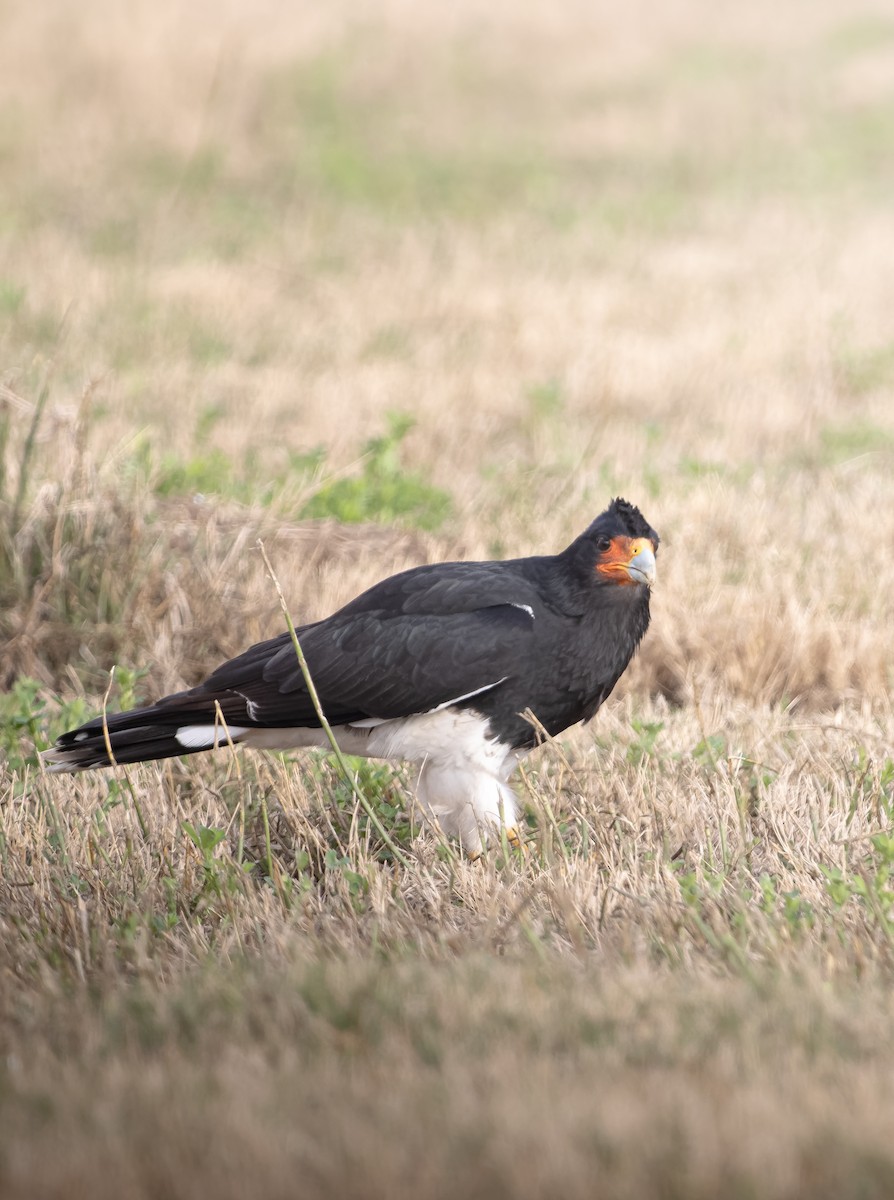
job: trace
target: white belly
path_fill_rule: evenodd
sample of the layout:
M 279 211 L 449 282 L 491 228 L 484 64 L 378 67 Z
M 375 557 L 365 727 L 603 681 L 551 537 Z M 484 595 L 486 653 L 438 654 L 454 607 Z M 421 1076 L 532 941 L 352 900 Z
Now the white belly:
M 428 713 L 356 727 L 348 725 L 332 727 L 339 746 L 345 753 L 358 756 L 409 761 L 420 765 L 415 794 L 425 813 L 436 820 L 447 834 L 458 837 L 467 851 L 478 852 L 488 836 L 502 825 L 513 829 L 517 820 L 517 801 L 507 781 L 524 752 L 512 750 L 487 734 L 487 720 L 468 710 L 444 709 Z M 279 750 L 310 747 L 329 748 L 326 732 L 319 729 L 241 729 L 238 742 L 253 747 Z

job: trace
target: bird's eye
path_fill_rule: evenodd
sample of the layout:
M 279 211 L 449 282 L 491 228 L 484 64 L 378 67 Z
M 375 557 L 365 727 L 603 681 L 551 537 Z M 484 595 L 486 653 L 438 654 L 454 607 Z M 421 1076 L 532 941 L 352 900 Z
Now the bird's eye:
M 611 545 L 611 539 L 605 535 L 599 535 L 596 541 L 596 547 L 600 553 L 607 551 Z

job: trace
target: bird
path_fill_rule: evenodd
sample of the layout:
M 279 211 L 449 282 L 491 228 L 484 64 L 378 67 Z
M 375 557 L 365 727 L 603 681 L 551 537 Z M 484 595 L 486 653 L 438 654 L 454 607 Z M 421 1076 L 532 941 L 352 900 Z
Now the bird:
M 474 858 L 504 832 L 513 846 L 519 842 L 519 802 L 509 782 L 517 764 L 543 740 L 593 716 L 615 687 L 648 629 L 659 537 L 635 505 L 617 497 L 577 538 L 558 554 L 489 561 L 455 561 L 416 566 L 382 580 L 326 618 L 295 629 L 323 713 L 342 752 L 357 756 L 407 761 L 419 767 L 414 792 L 424 815 Z M 273 750 L 329 746 L 328 737 L 301 668 L 290 631 L 256 644 L 217 668 L 198 686 L 166 696 L 149 705 L 98 717 L 64 734 L 41 756 L 49 772 L 72 772 L 194 754 L 235 745 Z

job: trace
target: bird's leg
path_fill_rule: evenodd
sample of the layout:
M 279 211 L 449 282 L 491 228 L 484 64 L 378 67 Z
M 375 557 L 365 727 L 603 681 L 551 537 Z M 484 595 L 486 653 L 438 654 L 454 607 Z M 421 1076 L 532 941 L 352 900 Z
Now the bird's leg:
M 430 760 L 423 764 L 417 783 L 416 795 L 426 816 L 436 822 L 447 835 L 458 838 L 465 852 L 473 860 L 481 855 L 489 841 L 495 838 L 499 841 L 504 831 L 513 848 L 521 843 L 518 831 L 517 800 L 510 787 L 491 772 L 465 764 L 458 766 L 455 761 L 445 764 Z
M 518 852 L 526 852 L 527 844 L 521 838 L 517 827 L 513 826 L 504 829 L 507 845 L 510 850 Z M 479 861 L 484 857 L 485 849 L 478 850 L 466 850 L 468 860 L 472 863 Z
M 518 823 L 517 799 L 511 788 L 504 782 L 489 775 L 486 783 L 477 793 L 474 802 L 478 835 L 485 847 L 495 840 L 499 845 L 505 837 L 505 845 L 512 850 L 519 850 L 524 847 Z M 473 861 L 480 856 L 480 851 L 473 855 L 469 854 Z

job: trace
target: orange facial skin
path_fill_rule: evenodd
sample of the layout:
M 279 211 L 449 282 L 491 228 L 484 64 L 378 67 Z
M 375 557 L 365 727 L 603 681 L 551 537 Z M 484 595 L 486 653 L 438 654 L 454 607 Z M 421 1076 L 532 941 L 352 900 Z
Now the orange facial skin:
M 610 547 L 602 553 L 595 567 L 596 571 L 618 584 L 629 585 L 643 583 L 642 579 L 635 578 L 630 571 L 630 562 L 645 551 L 648 551 L 654 570 L 654 546 L 650 539 L 644 538 L 635 539 L 625 536 L 619 536 L 612 539 Z

